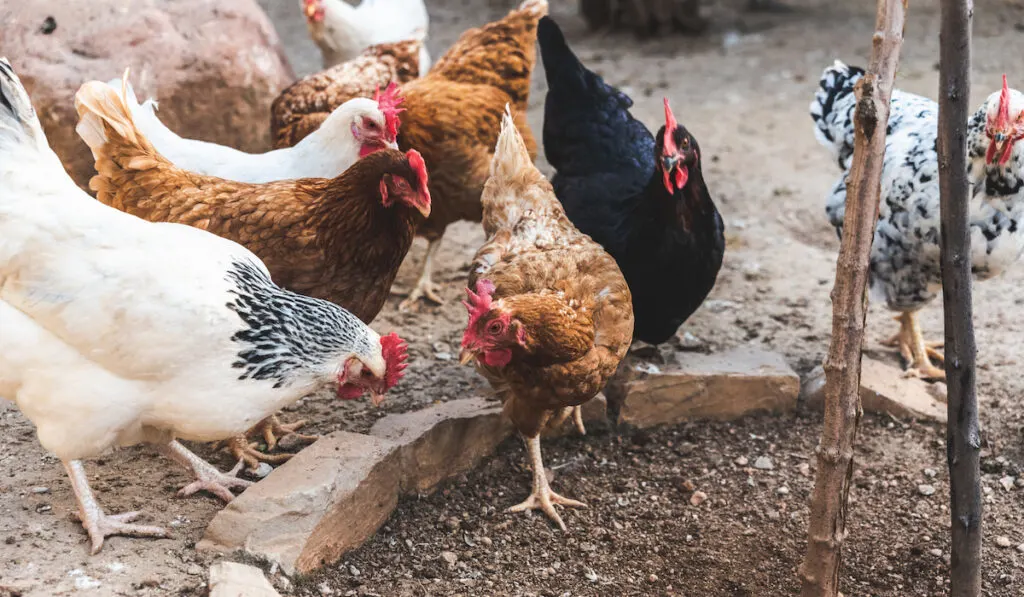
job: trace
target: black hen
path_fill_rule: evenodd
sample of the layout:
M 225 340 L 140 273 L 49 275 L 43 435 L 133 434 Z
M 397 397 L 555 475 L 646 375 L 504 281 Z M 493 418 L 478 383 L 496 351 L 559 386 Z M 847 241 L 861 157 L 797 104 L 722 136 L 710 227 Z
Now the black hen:
M 572 223 L 604 247 L 616 260 L 631 288 L 635 318 L 634 337 L 652 344 L 663 343 L 673 336 L 681 324 L 699 307 L 714 285 L 724 254 L 724 225 L 702 178 L 699 145 L 689 132 L 676 122 L 665 99 L 666 127 L 672 132 L 667 137 L 663 126 L 655 137 L 627 111 L 634 104 L 628 96 L 603 82 L 602 78 L 585 68 L 568 46 L 558 25 L 547 16 L 539 22 L 538 36 L 549 89 L 545 104 L 543 142 L 547 159 L 557 171 L 551 182 Z

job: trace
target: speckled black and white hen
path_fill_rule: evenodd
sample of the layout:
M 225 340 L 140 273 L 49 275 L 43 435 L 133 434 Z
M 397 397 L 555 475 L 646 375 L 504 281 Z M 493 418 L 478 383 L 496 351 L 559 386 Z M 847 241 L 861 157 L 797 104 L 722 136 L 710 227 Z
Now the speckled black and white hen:
M 250 482 L 219 471 L 177 440 L 214 441 L 238 435 L 284 406 L 325 386 L 336 385 L 339 398 L 353 399 L 369 391 L 377 403 L 402 374 L 407 351 L 395 334 L 382 337 L 336 304 L 292 293 L 274 284 L 265 265 L 244 247 L 200 229 L 178 224 L 151 223 L 99 203 L 74 184 L 49 146 L 26 92 L 8 62 L 0 58 L 0 398 L 11 399 L 36 427 L 40 444 L 64 462 L 94 554 L 109 535 L 166 536 L 164 528 L 131 524 L 140 513 L 105 514 L 90 488 L 81 459 L 99 456 L 111 449 L 146 443 L 192 470 L 197 480 L 181 490 L 184 495 L 204 489 L 229 502 L 232 489 L 246 487 Z
M 939 235 L 940 227 L 937 140 L 938 104 L 930 99 L 895 89 L 892 94 L 881 183 L 881 204 L 870 260 L 870 284 L 873 296 L 884 300 L 889 309 L 899 312 L 900 331 L 889 343 L 897 346 L 909 364 L 908 375 L 938 379 L 945 377 L 944 370 L 933 365 L 932 359 L 942 360 L 941 343 L 925 343 L 916 318 L 917 311 L 934 299 L 941 285 Z M 968 141 L 971 160 L 969 166 L 973 188 L 971 204 L 972 268 L 977 278 L 986 279 L 1002 272 L 1019 258 L 1024 237 L 1018 227 L 1024 204 L 1024 149 L 1014 142 L 1024 137 L 1024 95 L 1005 86 L 1002 91 L 991 94 L 969 121 Z M 837 62 L 825 70 L 810 110 L 817 139 L 832 152 L 843 174 L 826 197 L 826 213 L 840 235 L 845 214 L 846 182 L 854 150 L 855 83 L 863 76 L 864 70 Z

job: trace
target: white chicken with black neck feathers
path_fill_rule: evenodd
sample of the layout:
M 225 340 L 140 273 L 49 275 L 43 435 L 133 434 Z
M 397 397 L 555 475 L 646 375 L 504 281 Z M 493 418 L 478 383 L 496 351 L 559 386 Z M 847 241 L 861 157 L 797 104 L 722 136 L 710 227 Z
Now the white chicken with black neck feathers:
M 938 105 L 933 100 L 893 89 L 883 163 L 880 210 L 870 257 L 870 285 L 873 295 L 883 300 L 889 309 L 899 312 L 900 332 L 887 343 L 898 346 L 909 367 L 906 375 L 943 380 L 946 373 L 932 361 L 942 361 L 941 342 L 926 343 L 917 320 L 917 311 L 933 300 L 941 288 L 940 255 L 940 225 L 937 141 Z M 1006 85 L 1005 76 L 1003 90 L 990 95 L 968 122 L 969 175 L 972 185 L 970 216 L 973 275 L 982 280 L 1000 274 L 1017 261 L 1024 246 L 1024 231 L 1020 226 L 1024 205 L 1024 147 L 1016 142 L 1024 137 L 1024 95 Z M 846 184 L 854 148 L 853 118 L 856 101 L 854 87 L 865 71 L 837 62 L 825 70 L 810 110 L 818 140 L 831 151 L 843 173 L 826 199 L 826 211 L 830 221 L 841 235 L 845 212 Z
M 132 524 L 138 513 L 105 514 L 91 491 L 81 461 L 113 448 L 149 443 L 193 472 L 197 480 L 181 490 L 184 495 L 205 489 L 226 500 L 250 482 L 219 472 L 176 440 L 214 441 L 237 435 L 272 413 L 323 386 L 337 384 L 340 398 L 354 398 L 369 390 L 377 402 L 401 375 L 407 353 L 396 335 L 381 337 L 341 307 L 277 288 L 260 260 L 242 246 L 190 226 L 148 222 L 98 203 L 72 183 L 47 141 L 24 89 L 7 60 L 0 60 L 0 330 L 0 396 L 15 402 L 23 414 L 36 425 L 39 442 L 64 463 L 77 498 L 79 512 L 95 553 L 109 535 L 166 536 L 161 527 Z

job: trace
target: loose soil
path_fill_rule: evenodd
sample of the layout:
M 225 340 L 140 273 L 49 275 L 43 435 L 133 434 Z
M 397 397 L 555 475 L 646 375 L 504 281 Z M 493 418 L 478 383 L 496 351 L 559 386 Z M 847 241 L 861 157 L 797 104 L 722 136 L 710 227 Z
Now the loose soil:
M 556 491 L 588 501 L 590 509 L 565 513 L 568 533 L 560 533 L 541 516 L 511 515 L 503 511 L 525 497 L 530 481 L 522 446 L 512 438 L 480 469 L 449 483 L 434 495 L 404 499 L 383 531 L 359 550 L 311 578 L 274 580 L 285 595 L 595 595 L 770 596 L 796 594 L 821 420 L 816 412 L 782 416 L 751 416 L 735 423 L 701 422 L 647 432 L 601 431 L 544 441 L 544 451 Z M 745 0 L 723 0 L 707 11 L 714 25 L 705 36 L 637 40 L 629 34 L 590 34 L 569 3 L 554 3 L 553 12 L 582 60 L 636 100 L 635 114 L 654 128 L 660 125 L 662 95 L 670 98 L 677 117 L 702 143 L 706 179 L 726 222 L 729 246 L 720 280 L 707 303 L 684 327 L 709 352 L 747 343 L 781 352 L 801 375 L 822 360 L 830 337 L 830 292 L 838 243 L 823 214 L 823 197 L 839 172 L 813 137 L 807 108 L 822 69 L 834 59 L 865 64 L 874 22 L 873 3 L 788 0 L 790 13 L 747 13 Z M 59 463 L 40 448 L 31 424 L 9 403 L 0 404 L 0 595 L 204 595 L 209 556 L 193 549 L 220 504 L 211 496 L 176 499 L 175 490 L 189 480 L 180 469 L 142 447 L 86 463 L 94 488 L 107 511 L 143 510 L 145 522 L 172 526 L 173 540 L 109 539 L 100 555 L 89 557 L 83 530 L 70 516 L 74 498 Z M 842 582 L 846 596 L 940 596 L 948 594 L 948 487 L 942 427 L 868 415 L 861 424 Z M 999 480 L 1022 475 L 1024 453 L 1021 363 L 1024 359 L 1021 285 L 1024 267 L 975 287 L 985 498 L 985 596 L 1024 595 L 1024 488 L 1005 489 Z M 483 238 L 478 224 L 459 223 L 445 236 L 438 273 L 448 304 L 400 315 L 393 299 L 375 325 L 381 332 L 396 330 L 411 343 L 409 374 L 382 410 L 319 398 L 302 400 L 285 419 L 307 418 L 313 432 L 366 431 L 378 417 L 488 390 L 479 377 L 453 360 L 466 314 L 458 302 L 469 259 Z M 1018 1 L 988 1 L 976 6 L 973 104 L 998 87 L 1002 72 L 1023 86 L 1024 9 Z M 898 82 L 902 89 L 936 97 L 939 4 L 925 0 L 911 4 Z M 430 48 L 436 58 L 465 28 L 498 18 L 512 1 L 427 0 L 432 19 Z M 260 0 L 276 23 L 297 72 L 316 70 L 320 60 L 293 1 Z M 896 362 L 878 343 L 896 330 L 884 308 L 870 309 L 866 350 L 878 358 Z M 544 78 L 538 65 L 529 117 L 536 132 L 543 121 Z M 418 241 L 396 284 L 406 289 L 414 282 L 424 245 Z M 941 336 L 941 304 L 926 309 L 921 323 L 931 337 Z M 228 469 L 231 458 L 204 445 L 199 452 Z M 771 459 L 772 470 L 753 468 L 759 456 Z

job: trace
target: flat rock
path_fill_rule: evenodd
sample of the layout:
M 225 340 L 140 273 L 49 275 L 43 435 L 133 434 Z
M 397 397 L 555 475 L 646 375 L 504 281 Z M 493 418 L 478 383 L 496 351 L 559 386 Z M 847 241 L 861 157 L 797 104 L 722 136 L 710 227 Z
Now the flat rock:
M 501 404 L 481 398 L 470 398 L 445 402 L 419 411 L 386 416 L 377 422 L 370 431 L 372 435 L 398 444 L 402 475 L 400 487 L 403 492 L 422 494 L 432 491 L 443 480 L 470 470 L 493 451 L 514 430 L 502 413 Z
M 336 432 L 322 437 L 237 497 L 213 518 L 197 548 L 201 550 L 226 551 L 243 550 L 276 563 L 288 574 L 309 572 L 359 546 L 383 524 L 397 504 L 401 479 L 399 445 L 381 438 L 348 432 Z
M 800 387 L 799 378 L 779 354 L 745 347 L 717 354 L 675 353 L 665 364 L 657 364 L 630 357 L 606 389 L 609 401 L 619 406 L 618 422 L 638 427 L 671 424 L 698 418 L 734 419 L 755 411 L 783 412 L 795 408 Z
M 220 143 L 246 151 L 264 151 L 271 147 L 266 115 L 277 93 L 296 78 L 285 58 L 275 30 L 256 0 L 92 0 L 67 2 L 8 2 L 0 13 L 0 55 L 6 55 L 27 88 L 50 143 L 76 182 L 85 189 L 94 171 L 92 154 L 73 129 L 77 121 L 73 98 L 80 86 L 90 80 L 108 81 L 119 76 L 129 66 L 137 96 L 157 98 L 160 119 L 179 135 Z
M 369 435 L 344 432 L 330 433 L 302 451 L 232 501 L 214 517 L 197 549 L 227 552 L 241 550 L 276 563 L 288 574 L 306 573 L 333 562 L 371 537 L 390 515 L 402 493 L 426 494 L 447 478 L 471 470 L 513 431 L 501 415 L 500 405 L 477 397 L 446 402 L 420 411 L 384 417 L 374 425 Z
M 275 590 L 259 568 L 233 562 L 221 561 L 211 566 L 209 574 L 209 597 L 280 597 L 279 593 Z
M 902 369 L 864 356 L 862 360 L 861 385 L 861 397 L 862 407 L 865 411 L 877 413 L 887 413 L 900 418 L 909 418 L 945 423 L 947 419 L 946 404 L 936 398 L 935 384 L 930 384 L 920 379 L 903 377 Z M 803 385 L 802 394 L 808 405 L 815 408 L 823 408 L 825 377 L 823 369 L 819 366 L 808 375 Z

